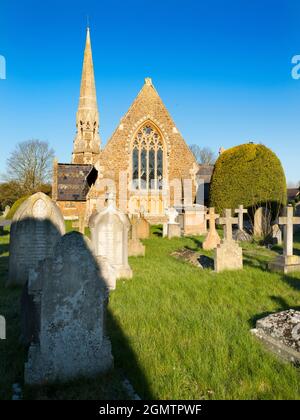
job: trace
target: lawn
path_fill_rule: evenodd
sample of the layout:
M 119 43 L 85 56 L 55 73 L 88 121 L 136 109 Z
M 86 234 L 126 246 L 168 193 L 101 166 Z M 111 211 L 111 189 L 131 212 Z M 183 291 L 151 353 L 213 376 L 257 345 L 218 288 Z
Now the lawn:
M 267 262 L 277 254 L 258 245 L 246 244 L 244 251 L 244 271 L 217 274 L 208 269 L 202 270 L 187 263 L 176 259 L 170 255 L 173 251 L 186 247 L 196 250 L 200 250 L 202 238 L 162 239 L 160 227 L 153 227 L 151 238 L 144 241 L 146 248 L 146 258 L 129 258 L 134 274 L 133 280 L 119 281 L 116 290 L 111 293 L 108 311 L 108 331 L 112 341 L 116 369 L 108 375 L 91 381 L 79 380 L 65 386 L 57 385 L 45 388 L 25 388 L 25 398 L 125 398 L 120 382 L 124 376 L 128 377 L 136 391 L 142 398 L 173 399 L 300 399 L 300 379 L 299 370 L 269 354 L 248 330 L 254 327 L 256 320 L 267 314 L 289 308 L 299 308 L 300 286 L 300 274 L 285 276 L 265 271 Z M 1 274 L 0 297 L 0 314 L 6 316 L 8 325 L 7 334 L 9 339 L 0 342 L 0 399 L 11 398 L 11 387 L 14 382 L 22 382 L 23 366 L 25 355 L 24 349 L 18 344 L 19 326 L 19 289 L 9 290 L 2 287 L 7 272 L 9 234 L 0 237 L 0 266 Z M 300 243 L 296 242 L 297 252 L 300 248 Z

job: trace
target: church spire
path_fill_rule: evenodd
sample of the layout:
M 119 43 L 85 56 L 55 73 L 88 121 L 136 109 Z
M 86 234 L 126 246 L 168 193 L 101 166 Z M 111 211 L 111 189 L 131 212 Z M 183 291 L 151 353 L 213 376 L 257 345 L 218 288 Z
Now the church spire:
M 94 73 L 90 35 L 90 30 L 88 26 L 87 30 L 86 41 L 84 56 L 81 83 L 79 103 L 76 119 L 77 132 L 74 142 L 74 146 L 72 159 L 72 163 L 89 163 L 94 164 L 99 156 L 100 150 L 99 121 L 99 116 L 97 104 L 96 91 Z

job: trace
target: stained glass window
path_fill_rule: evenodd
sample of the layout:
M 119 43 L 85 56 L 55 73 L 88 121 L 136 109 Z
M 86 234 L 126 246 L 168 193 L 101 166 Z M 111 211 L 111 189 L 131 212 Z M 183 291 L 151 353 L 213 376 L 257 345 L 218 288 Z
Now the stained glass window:
M 141 154 L 141 164 L 140 175 L 141 185 L 141 189 L 146 189 L 147 187 L 147 151 L 146 149 L 142 149 Z
M 132 159 L 132 175 L 133 187 L 136 189 L 162 189 L 163 173 L 163 143 L 160 135 L 151 124 L 146 124 L 138 131 L 133 142 Z
M 132 176 L 133 185 L 134 189 L 138 189 L 139 187 L 139 150 L 136 148 L 133 149 L 132 159 L 132 163 L 133 167 Z
M 162 189 L 163 183 L 163 153 L 162 149 L 159 149 L 157 152 L 157 183 L 158 183 L 157 187 L 158 189 Z

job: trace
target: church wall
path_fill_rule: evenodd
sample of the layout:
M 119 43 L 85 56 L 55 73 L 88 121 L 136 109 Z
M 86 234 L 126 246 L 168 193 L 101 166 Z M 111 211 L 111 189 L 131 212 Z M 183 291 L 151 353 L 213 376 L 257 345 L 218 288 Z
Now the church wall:
M 109 178 L 113 179 L 117 187 L 117 200 L 119 200 L 119 173 L 122 171 L 126 172 L 129 180 L 131 176 L 131 142 L 136 132 L 146 121 L 150 121 L 158 128 L 162 135 L 165 145 L 164 154 L 168 163 L 167 168 L 167 176 L 170 183 L 175 179 L 179 181 L 182 179 L 192 179 L 193 183 L 192 194 L 194 199 L 196 191 L 194 180 L 198 167 L 193 155 L 182 137 L 156 91 L 152 85 L 146 83 L 126 115 L 122 119 L 117 129 L 104 149 L 101 154 L 101 158 L 98 163 L 100 171 L 104 178 Z M 171 206 L 174 202 L 174 195 L 173 188 L 171 188 L 170 194 L 171 202 Z

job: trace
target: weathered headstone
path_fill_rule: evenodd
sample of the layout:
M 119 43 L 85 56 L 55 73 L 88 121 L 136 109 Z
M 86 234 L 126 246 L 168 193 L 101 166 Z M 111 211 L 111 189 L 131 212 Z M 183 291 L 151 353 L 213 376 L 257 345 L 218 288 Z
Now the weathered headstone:
M 221 240 L 219 235 L 216 229 L 216 221 L 219 217 L 219 214 L 216 214 L 214 208 L 209 208 L 209 212 L 205 215 L 205 219 L 209 222 L 209 228 L 208 233 L 204 241 L 202 246 L 204 250 L 212 250 L 214 249 L 220 244 Z
M 279 255 L 275 260 L 269 264 L 269 269 L 272 271 L 282 272 L 286 274 L 292 272 L 296 271 L 300 271 L 300 257 L 293 254 L 293 245 L 294 225 L 300 225 L 300 217 L 294 217 L 294 210 L 292 206 L 288 206 L 285 210 L 285 216 L 279 218 L 279 225 L 284 225 L 284 250 L 283 255 Z
M 270 210 L 264 207 L 259 207 L 256 211 L 254 217 L 254 231 L 253 233 L 255 237 L 266 237 L 271 234 L 272 231 L 271 226 L 271 222 L 272 216 Z
M 37 333 L 35 339 L 30 345 L 28 353 L 28 360 L 25 366 L 25 384 L 40 384 L 49 382 L 66 381 L 81 376 L 94 376 L 111 368 L 113 361 L 110 341 L 105 335 L 105 310 L 107 296 L 106 287 L 103 281 L 100 268 L 94 256 L 91 242 L 79 232 L 72 232 L 63 236 L 54 248 L 53 256 L 40 263 L 38 268 L 30 272 L 28 287 L 28 292 L 33 298 L 37 311 L 39 324 L 36 328 Z
M 195 205 L 190 207 L 185 207 L 184 212 L 184 222 L 183 226 L 184 230 L 184 235 L 202 235 L 207 232 L 205 216 L 206 214 L 205 207 L 201 205 Z
M 279 225 L 278 224 L 274 224 L 273 226 L 272 224 L 272 241 L 274 245 L 278 245 L 281 246 L 282 244 L 282 232 Z
M 138 236 L 138 225 L 139 221 L 138 217 L 134 216 L 133 216 L 131 220 L 131 227 L 129 232 L 128 249 L 128 256 L 145 256 L 145 247 L 140 240 Z
M 268 349 L 283 359 L 298 365 L 300 364 L 300 312 L 293 309 L 270 315 L 257 321 L 256 328 L 251 331 L 266 347 Z
M 226 270 L 237 270 L 243 268 L 243 258 L 242 249 L 237 242 L 233 240 L 232 233 L 233 233 L 232 226 L 233 225 L 238 223 L 238 219 L 232 217 L 232 212 L 229 208 L 224 211 L 224 217 L 219 219 L 219 224 L 224 225 L 224 238 L 221 243 L 215 250 L 215 271 L 220 272 Z
M 135 219 L 136 221 L 136 235 L 138 239 L 145 239 L 149 238 L 150 234 L 150 226 L 149 222 L 145 219 L 144 214 L 141 213 L 140 217 Z
M 53 201 L 45 194 L 40 192 L 33 195 L 26 200 L 15 213 L 11 227 L 9 266 L 9 274 L 8 285 L 24 285 L 27 281 L 29 270 L 36 267 L 37 263 L 52 254 L 53 248 L 57 241 L 65 232 L 65 225 L 63 217 L 59 209 Z
M 130 227 L 130 222 L 127 216 L 122 212 L 116 209 L 113 197 L 109 196 L 106 207 L 98 213 L 92 215 L 89 222 L 89 226 L 91 231 L 91 237 L 95 250 L 96 256 L 101 256 L 106 257 L 116 272 L 117 278 L 132 278 L 132 271 L 128 263 L 128 235 Z
M 178 213 L 176 209 L 174 208 L 169 208 L 166 214 L 167 214 L 168 218 L 169 218 L 167 226 L 167 235 L 169 239 L 182 236 L 181 235 L 181 229 L 180 225 L 176 220 L 178 216 Z

